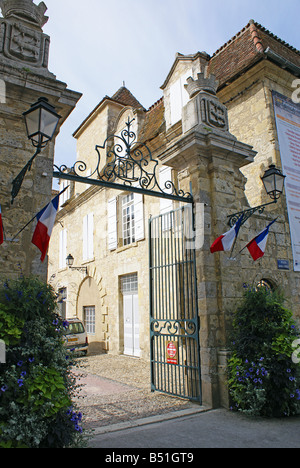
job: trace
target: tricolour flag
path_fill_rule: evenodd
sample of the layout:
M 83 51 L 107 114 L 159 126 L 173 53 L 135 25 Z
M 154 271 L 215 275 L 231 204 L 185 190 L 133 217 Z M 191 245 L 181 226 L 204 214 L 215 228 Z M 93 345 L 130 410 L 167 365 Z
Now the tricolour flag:
M 2 245 L 4 241 L 4 237 L 3 224 L 2 219 L 1 204 L 0 206 L 0 245 Z
M 258 260 L 260 258 L 264 255 L 268 237 L 270 227 L 277 219 L 277 218 L 274 220 L 262 231 L 253 239 L 246 246 L 248 250 L 254 261 Z
M 60 193 L 45 207 L 36 215 L 38 222 L 32 238 L 32 242 L 41 252 L 41 261 L 43 262 L 46 256 L 47 251 L 49 244 L 52 231 L 54 226 L 56 215 L 58 210 Z
M 210 248 L 211 253 L 214 253 L 220 251 L 230 251 L 237 236 L 242 223 L 243 215 L 242 215 L 231 229 L 216 239 Z

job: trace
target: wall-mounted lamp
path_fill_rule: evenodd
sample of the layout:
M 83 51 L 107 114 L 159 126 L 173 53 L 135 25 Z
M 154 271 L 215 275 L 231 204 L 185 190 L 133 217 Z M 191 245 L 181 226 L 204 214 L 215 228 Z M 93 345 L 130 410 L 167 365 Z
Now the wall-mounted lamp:
M 11 203 L 13 204 L 14 200 L 18 194 L 22 185 L 26 173 L 31 170 L 32 164 L 35 158 L 54 136 L 59 121 L 61 116 L 57 114 L 55 108 L 49 103 L 47 98 L 41 96 L 37 102 L 32 105 L 29 110 L 23 113 L 25 121 L 27 135 L 36 149 L 36 152 L 13 181 L 12 184 L 13 185 L 11 193 L 12 197 Z
M 69 268 L 69 269 L 73 269 L 79 271 L 85 272 L 86 276 L 87 274 L 87 267 L 73 267 L 74 261 L 73 255 L 69 254 L 66 259 L 66 263 Z
M 282 172 L 272 163 L 261 178 L 262 181 L 267 194 L 273 201 L 268 203 L 251 208 L 228 216 L 229 220 L 228 224 L 232 227 L 237 221 L 241 215 L 244 215 L 241 224 L 242 225 L 257 211 L 261 214 L 263 213 L 266 206 L 276 203 L 281 196 L 283 191 L 284 185 L 284 180 L 286 176 L 282 174 Z

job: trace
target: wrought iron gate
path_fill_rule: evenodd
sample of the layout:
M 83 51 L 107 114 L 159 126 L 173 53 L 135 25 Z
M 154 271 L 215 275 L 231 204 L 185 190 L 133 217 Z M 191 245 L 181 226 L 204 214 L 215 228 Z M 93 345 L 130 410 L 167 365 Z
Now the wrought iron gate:
M 201 378 L 198 310 L 195 253 L 193 242 L 193 216 L 191 205 L 149 219 L 149 251 L 150 273 L 150 337 L 151 359 L 151 389 L 193 400 L 201 403 Z

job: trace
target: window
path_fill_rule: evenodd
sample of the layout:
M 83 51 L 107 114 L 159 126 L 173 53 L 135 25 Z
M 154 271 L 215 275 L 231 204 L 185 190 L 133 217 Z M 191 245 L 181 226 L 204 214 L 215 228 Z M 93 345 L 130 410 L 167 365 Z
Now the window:
M 126 246 L 138 241 L 144 239 L 144 216 L 143 195 L 134 193 L 130 193 L 127 195 L 121 196 L 117 198 L 110 199 L 107 206 L 108 226 L 108 246 L 109 250 L 115 250 L 117 247 Z
M 127 293 L 136 292 L 138 291 L 138 284 L 137 273 L 133 273 L 135 274 L 130 274 L 123 277 L 121 277 L 121 289 L 123 294 Z
M 83 261 L 89 260 L 93 259 L 94 255 L 94 245 L 93 247 L 94 230 L 93 213 L 90 213 L 83 218 Z
M 84 321 L 86 332 L 90 335 L 94 335 L 95 333 L 95 306 L 88 306 L 83 308 Z
M 128 245 L 135 242 L 135 218 L 134 201 L 134 197 L 133 193 L 132 193 L 122 198 L 122 230 L 123 246 Z
M 59 241 L 59 268 L 62 269 L 66 268 L 67 247 L 67 231 L 68 230 L 64 229 L 60 232 Z

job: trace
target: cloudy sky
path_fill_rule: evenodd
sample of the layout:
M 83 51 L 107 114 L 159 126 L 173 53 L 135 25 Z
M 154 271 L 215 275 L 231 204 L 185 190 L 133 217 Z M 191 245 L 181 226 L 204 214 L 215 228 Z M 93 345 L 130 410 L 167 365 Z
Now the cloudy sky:
M 59 164 L 66 163 L 70 165 L 76 158 L 76 145 L 72 134 L 88 114 L 101 100 L 105 95 L 111 96 L 122 86 L 123 81 L 144 107 L 148 108 L 162 96 L 161 87 L 174 61 L 176 53 L 190 54 L 199 51 L 205 51 L 212 54 L 253 19 L 296 48 L 300 49 L 299 19 L 300 15 L 300 0 L 124 0 L 44 0 L 48 8 L 49 22 L 44 26 L 44 30 L 51 38 L 49 70 L 56 74 L 58 79 L 67 83 L 69 88 L 84 93 L 76 108 L 63 126 L 56 145 L 55 163 Z

